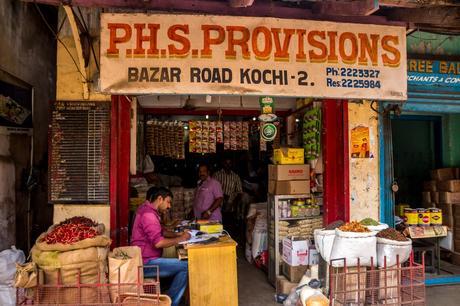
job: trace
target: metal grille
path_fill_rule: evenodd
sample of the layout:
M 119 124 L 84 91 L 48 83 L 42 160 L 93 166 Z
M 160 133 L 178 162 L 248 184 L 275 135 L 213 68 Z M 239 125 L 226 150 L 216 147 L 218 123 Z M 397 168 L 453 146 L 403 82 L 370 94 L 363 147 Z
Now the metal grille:
M 360 266 L 358 260 L 358 266 L 352 267 L 347 267 L 345 259 L 341 259 L 342 262 L 341 267 L 333 267 L 332 261 L 329 267 L 330 279 L 330 297 L 331 305 L 345 305 L 349 306 L 370 305 L 425 305 L 425 280 L 424 263 L 415 263 L 411 254 L 409 261 L 401 265 L 398 258 L 396 265 L 388 267 L 375 268 L 372 263 L 370 267 Z
M 62 203 L 107 203 L 109 199 L 109 186 L 110 120 L 110 104 L 106 102 L 54 102 L 52 109 L 51 120 L 50 159 L 50 201 Z

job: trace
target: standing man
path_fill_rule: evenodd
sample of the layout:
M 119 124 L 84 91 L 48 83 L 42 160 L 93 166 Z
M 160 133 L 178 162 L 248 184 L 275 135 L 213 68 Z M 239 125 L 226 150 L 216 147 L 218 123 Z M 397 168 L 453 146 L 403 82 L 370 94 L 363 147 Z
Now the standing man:
M 209 169 L 207 165 L 201 164 L 199 167 L 199 180 L 198 185 L 194 201 L 194 213 L 196 218 L 201 219 L 205 219 L 214 220 L 222 222 L 221 206 L 223 201 L 223 195 L 221 186 L 219 182 L 211 177 Z
M 146 201 L 137 209 L 132 232 L 131 245 L 137 246 L 141 248 L 144 265 L 155 265 L 159 267 L 159 274 L 160 278 L 167 277 L 173 277 L 173 281 L 167 295 L 171 297 L 173 306 L 178 306 L 187 286 L 188 274 L 188 263 L 174 258 L 161 258 L 162 254 L 162 249 L 177 245 L 177 244 L 190 238 L 189 232 L 177 233 L 164 231 L 160 222 L 160 214 L 168 211 L 171 206 L 172 192 L 165 188 L 152 187 L 147 192 Z M 149 268 L 144 268 L 144 275 L 152 277 L 157 269 Z
M 240 177 L 232 170 L 232 162 L 230 158 L 224 158 L 222 165 L 222 169 L 218 171 L 214 174 L 214 178 L 221 184 L 224 196 L 223 212 L 226 213 L 238 212 L 238 207 L 235 207 L 237 203 L 238 199 L 242 193 L 242 186 Z

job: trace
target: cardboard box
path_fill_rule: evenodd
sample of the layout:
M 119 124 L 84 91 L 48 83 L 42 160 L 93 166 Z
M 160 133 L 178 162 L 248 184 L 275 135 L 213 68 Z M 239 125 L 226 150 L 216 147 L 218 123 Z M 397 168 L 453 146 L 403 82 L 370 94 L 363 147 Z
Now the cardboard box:
M 269 165 L 268 171 L 269 173 L 269 180 L 281 181 L 300 180 L 309 180 L 310 176 L 310 169 L 309 165 Z
M 448 204 L 456 203 L 460 203 L 460 192 L 452 193 L 454 192 L 439 192 L 439 199 L 440 203 L 450 203 Z
M 439 191 L 454 192 L 460 192 L 460 180 L 449 180 L 445 181 L 439 181 L 437 182 L 437 186 Z
M 313 245 L 309 247 L 309 252 L 308 256 L 309 260 L 309 266 L 318 265 L 320 261 L 320 256 L 315 246 Z
M 441 168 L 443 169 L 438 169 L 430 171 L 430 175 L 432 180 L 441 181 L 447 180 L 451 180 L 456 178 L 456 169 L 454 168 Z
M 426 191 L 437 191 L 437 181 L 433 180 L 429 181 L 427 181 L 423 182 L 423 190 Z
M 276 195 L 285 195 L 306 194 L 310 194 L 310 181 L 306 180 L 296 181 L 279 181 L 269 180 L 269 186 L 268 193 Z
M 292 289 L 297 287 L 298 283 L 296 282 L 291 282 L 287 280 L 284 276 L 277 276 L 276 279 L 276 293 L 279 294 L 289 294 Z
M 427 191 L 423 191 L 425 192 L 422 192 L 422 203 L 424 204 L 431 203 L 431 192 Z
M 447 236 L 440 239 L 439 242 L 440 247 L 447 250 L 452 251 L 454 250 L 454 243 L 452 231 L 448 230 L 447 235 Z M 460 245 L 459 246 L 460 248 Z
M 341 303 L 337 305 L 364 305 L 365 300 L 367 291 L 367 267 L 347 267 L 346 274 L 344 271 L 345 268 L 335 268 L 330 272 L 336 275 L 334 275 L 331 282 L 331 286 L 330 290 L 333 290 L 335 299 L 333 299 Z
M 282 257 L 285 262 L 292 266 L 308 265 L 308 259 L 310 243 L 309 240 L 293 240 L 287 237 L 283 239 L 283 255 Z
M 294 282 L 296 283 L 300 282 L 301 279 L 305 272 L 307 271 L 308 267 L 307 265 L 293 266 L 290 265 L 284 261 L 283 260 L 282 269 L 283 274 L 290 282 Z
M 433 192 L 430 192 L 430 195 L 431 203 L 440 203 L 439 192 L 435 191 L 431 191 Z
M 380 288 L 378 298 L 380 303 L 385 304 L 390 304 L 397 305 L 400 300 L 400 294 L 401 274 L 401 270 L 398 270 L 398 266 L 393 266 L 386 269 L 382 267 L 378 268 L 379 274 L 379 286 Z
M 273 159 L 275 164 L 286 165 L 300 164 L 304 164 L 304 149 L 302 148 L 282 148 L 278 149 L 274 149 L 274 155 Z

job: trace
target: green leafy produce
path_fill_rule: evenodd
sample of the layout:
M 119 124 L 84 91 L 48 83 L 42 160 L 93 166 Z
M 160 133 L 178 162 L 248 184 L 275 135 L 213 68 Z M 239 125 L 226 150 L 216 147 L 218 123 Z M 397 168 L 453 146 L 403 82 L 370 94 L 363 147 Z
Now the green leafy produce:
M 368 226 L 377 226 L 381 224 L 377 221 L 371 218 L 366 218 L 362 220 L 359 222 L 363 225 Z

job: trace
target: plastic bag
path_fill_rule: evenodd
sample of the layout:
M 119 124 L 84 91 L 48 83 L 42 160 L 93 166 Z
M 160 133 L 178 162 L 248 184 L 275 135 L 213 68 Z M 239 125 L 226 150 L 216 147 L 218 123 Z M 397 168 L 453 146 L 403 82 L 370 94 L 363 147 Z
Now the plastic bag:
M 23 251 L 19 250 L 14 246 L 10 247 L 12 248 L 0 252 L 0 305 L 5 306 L 16 305 L 16 289 L 12 287 L 16 272 L 16 262 L 21 264 L 25 262 L 25 256 Z
M 318 251 L 323 259 L 327 262 L 329 263 L 330 261 L 330 257 L 335 237 L 335 230 L 334 230 L 315 229 L 314 234 L 315 246 Z
M 305 302 L 305 306 L 328 306 L 329 304 L 329 299 L 321 293 L 319 291 L 308 298 Z
M 378 224 L 380 225 L 374 226 L 364 226 L 367 227 L 369 230 L 373 231 L 378 232 L 388 228 L 389 227 L 388 224 L 382 223 Z
M 5 251 L 0 252 L 0 285 L 12 286 L 15 277 L 16 269 L 16 262 L 21 264 L 25 262 L 25 256 L 23 251 L 19 250 L 14 246 L 12 246 L 11 249 L 3 250 Z
M 16 291 L 14 287 L 8 286 L 0 285 L 0 305 L 5 306 L 12 306 L 16 305 Z
M 252 249 L 252 257 L 255 258 L 264 251 L 268 249 L 267 235 L 267 231 L 265 230 L 254 230 L 253 234 Z
M 330 259 L 333 267 L 343 267 L 345 262 L 345 261 L 340 259 L 345 259 L 348 267 L 358 266 L 358 257 L 361 266 L 371 266 L 371 259 L 372 257 L 375 265 L 377 264 L 376 257 L 377 240 L 375 236 L 378 232 L 370 232 L 366 233 L 358 232 L 346 232 L 336 229 L 336 231 Z
M 377 263 L 379 267 L 385 267 L 385 255 L 386 257 L 386 267 L 392 266 L 397 264 L 397 256 L 399 256 L 399 263 L 401 264 L 408 260 L 412 249 L 412 242 L 409 238 L 407 241 L 398 241 L 377 237 Z

